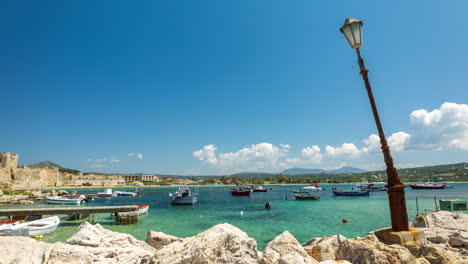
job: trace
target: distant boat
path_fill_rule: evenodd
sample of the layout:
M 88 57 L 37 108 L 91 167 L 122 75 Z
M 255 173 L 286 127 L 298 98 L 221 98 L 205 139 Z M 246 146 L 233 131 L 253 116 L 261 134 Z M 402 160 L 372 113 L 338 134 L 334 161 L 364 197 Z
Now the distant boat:
M 139 193 L 133 192 L 117 191 L 113 193 L 116 194 L 118 196 L 135 196 Z
M 38 236 L 46 234 L 55 231 L 59 224 L 61 220 L 57 216 L 41 219 L 29 222 L 0 225 L 0 236 Z
M 250 196 L 252 189 L 248 188 L 244 188 L 238 184 L 236 188 L 231 189 L 230 192 L 232 196 Z
M 72 198 L 60 196 L 47 196 L 46 199 L 46 203 L 51 204 L 81 204 L 84 200 L 85 202 L 85 196 L 81 195 L 80 197 L 76 198 Z
M 388 189 L 382 186 L 376 186 L 373 184 L 369 184 L 366 186 L 360 186 L 361 191 L 362 190 L 373 191 L 385 191 Z
M 169 194 L 170 199 L 172 204 L 193 204 L 197 203 L 198 199 L 198 194 L 194 194 L 188 187 L 180 187 L 176 192 L 170 193 Z
M 443 189 L 447 186 L 444 184 L 435 184 L 431 182 L 426 182 L 428 183 L 420 184 L 410 184 L 409 186 L 413 189 Z
M 333 194 L 337 196 L 369 196 L 369 191 L 365 190 L 361 190 L 361 189 L 355 186 L 352 186 L 352 187 L 344 191 L 341 191 L 335 188 L 332 189 Z
M 251 186 L 250 188 L 245 188 L 247 191 L 247 189 L 251 189 L 253 193 L 254 192 L 267 192 L 267 189 L 262 188 L 262 186 L 259 186 L 255 187 Z
M 117 196 L 117 194 L 113 193 L 111 188 L 108 188 L 103 191 L 105 192 L 100 192 L 95 195 L 95 196 L 100 197 L 113 197 Z
M 320 198 L 320 196 L 305 195 L 299 194 L 294 194 L 295 199 L 298 200 L 319 200 Z
M 321 187 L 317 184 L 311 184 L 308 186 L 306 186 L 301 189 L 313 191 L 320 191 L 325 190 L 325 189 Z

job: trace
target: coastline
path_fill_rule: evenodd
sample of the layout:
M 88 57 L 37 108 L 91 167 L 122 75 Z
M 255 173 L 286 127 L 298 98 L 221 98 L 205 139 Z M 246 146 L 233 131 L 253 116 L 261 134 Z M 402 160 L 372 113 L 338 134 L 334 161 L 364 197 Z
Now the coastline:
M 210 185 L 187 185 L 177 184 L 179 185 L 173 184 L 175 185 L 147 185 L 139 186 L 123 185 L 125 186 L 119 185 L 91 186 L 74 186 L 70 185 L 66 186 L 49 186 L 43 189 L 44 190 L 70 189 L 86 189 L 119 188 L 158 188 L 179 187 L 183 186 L 192 187 L 235 187 L 237 184 L 230 184 L 222 185 L 224 184 Z M 289 184 L 285 183 L 273 184 L 245 184 L 246 187 L 251 185 L 256 186 L 260 185 L 263 186 L 303 186 L 312 184 L 310 183 L 293 183 Z M 319 185 L 345 185 L 368 184 L 370 183 L 359 182 L 354 183 L 316 183 Z M 458 182 L 448 181 L 443 183 L 466 184 L 467 182 Z M 425 182 L 403 182 L 403 184 L 423 183 Z M 387 183 L 376 183 L 382 185 Z

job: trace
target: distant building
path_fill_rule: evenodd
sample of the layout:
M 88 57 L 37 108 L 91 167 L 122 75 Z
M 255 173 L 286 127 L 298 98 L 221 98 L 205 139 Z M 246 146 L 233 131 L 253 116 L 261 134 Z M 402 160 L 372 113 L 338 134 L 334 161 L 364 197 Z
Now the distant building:
M 122 176 L 125 182 L 132 182 L 136 181 L 149 182 L 159 182 L 160 180 L 159 176 L 151 175 L 124 175 Z

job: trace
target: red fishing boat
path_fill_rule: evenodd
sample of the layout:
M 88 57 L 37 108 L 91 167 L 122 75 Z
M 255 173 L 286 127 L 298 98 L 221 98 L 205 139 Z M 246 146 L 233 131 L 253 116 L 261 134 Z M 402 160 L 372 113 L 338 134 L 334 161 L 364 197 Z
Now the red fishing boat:
M 431 182 L 426 182 L 428 183 L 420 184 L 410 184 L 409 186 L 413 189 L 445 189 L 446 185 L 444 184 L 435 184 Z
M 237 187 L 230 190 L 231 195 L 236 196 L 250 196 L 252 189 L 248 188 L 244 188 L 238 184 Z

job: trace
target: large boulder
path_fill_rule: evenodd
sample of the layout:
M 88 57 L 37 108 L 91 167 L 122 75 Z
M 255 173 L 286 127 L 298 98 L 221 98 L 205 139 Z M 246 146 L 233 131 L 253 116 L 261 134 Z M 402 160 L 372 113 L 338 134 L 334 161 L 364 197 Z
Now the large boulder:
M 131 235 L 122 233 L 115 232 L 105 229 L 99 224 L 93 225 L 85 221 L 77 230 L 66 242 L 67 244 L 74 245 L 78 245 L 81 247 L 75 247 L 75 251 L 70 251 L 70 254 L 79 253 L 84 250 L 89 252 L 89 259 L 95 259 L 99 262 L 111 260 L 115 263 L 149 263 L 154 255 L 155 249 L 149 245 L 142 241 L 140 241 Z M 68 254 L 66 250 L 69 250 L 67 246 L 59 245 L 59 247 L 53 249 L 54 256 L 60 256 Z
M 447 211 L 439 211 L 433 213 L 416 217 L 413 223 L 413 226 L 424 230 L 425 236 L 429 245 L 447 251 L 461 259 L 465 259 L 468 263 L 468 215 L 459 213 L 455 213 Z
M 429 263 L 434 264 L 456 263 L 459 259 L 458 257 L 450 252 L 438 247 L 433 246 L 429 245 L 405 245 L 405 247 L 409 249 L 412 254 L 413 255 L 418 258 L 422 258 L 426 259 Z
M 226 264 L 233 263 L 242 263 L 247 264 L 254 263 L 258 263 L 257 245 L 255 240 L 239 229 L 229 224 L 219 224 L 193 237 L 186 238 L 181 241 L 176 241 L 165 246 L 156 251 L 153 260 L 153 264 L 182 264 L 195 263 L 200 264 L 207 263 L 222 263 Z
M 427 228 L 438 228 L 459 231 L 463 231 L 468 232 L 468 216 L 467 214 L 448 212 L 450 211 L 439 211 L 429 214 L 425 215 L 421 215 L 415 218 L 413 225 L 414 227 Z
M 0 236 L 0 264 L 36 264 L 45 263 L 48 257 L 53 245 L 41 242 L 38 242 L 34 239 L 26 237 L 10 237 Z
M 147 235 L 146 242 L 148 244 L 156 249 L 160 249 L 164 246 L 177 241 L 181 242 L 183 239 L 160 232 L 153 231 L 149 231 Z
M 313 264 L 318 263 L 317 261 L 308 255 L 304 249 L 294 237 L 287 230 L 270 242 L 267 245 L 263 253 L 264 258 L 266 263 L 279 263 L 284 264 L 288 263 L 295 264 Z
M 379 241 L 375 235 L 366 235 L 368 236 L 352 239 L 348 239 L 341 244 L 336 254 L 336 258 L 346 260 L 351 262 L 354 264 L 371 264 L 375 263 L 384 264 L 392 264 L 396 263 L 403 264 L 412 264 L 429 263 L 422 259 L 418 259 L 412 255 L 410 251 L 406 248 L 395 244 L 391 245 L 387 245 Z
M 308 255 L 312 257 L 318 261 L 331 260 L 336 260 L 335 257 L 339 247 L 343 241 L 347 240 L 347 238 L 341 235 L 333 235 L 320 238 L 315 238 L 310 240 L 302 245 Z

